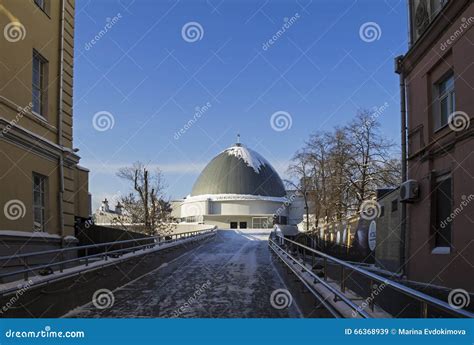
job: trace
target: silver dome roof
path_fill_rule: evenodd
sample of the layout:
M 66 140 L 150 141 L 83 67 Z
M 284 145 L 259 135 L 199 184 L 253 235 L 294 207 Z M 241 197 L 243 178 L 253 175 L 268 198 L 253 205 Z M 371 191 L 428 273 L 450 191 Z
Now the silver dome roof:
M 225 150 L 215 157 L 211 161 L 203 170 L 193 186 L 191 196 L 211 194 L 236 194 L 255 195 L 277 197 L 284 197 L 286 193 L 283 183 L 278 174 L 268 161 L 256 152 L 240 144 L 237 144 Z

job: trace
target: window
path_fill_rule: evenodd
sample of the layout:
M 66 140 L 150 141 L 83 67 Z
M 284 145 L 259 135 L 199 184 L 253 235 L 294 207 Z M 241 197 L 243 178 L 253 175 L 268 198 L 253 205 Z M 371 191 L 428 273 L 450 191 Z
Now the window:
M 434 199 L 434 205 L 433 210 L 435 214 L 433 218 L 435 222 L 434 226 L 435 234 L 435 247 L 451 247 L 451 220 L 450 216 L 452 212 L 452 178 L 448 175 L 443 175 L 436 178 L 434 186 L 434 191 L 433 195 Z
M 45 231 L 46 205 L 46 199 L 47 181 L 47 177 L 34 173 L 33 176 L 33 203 L 34 225 L 34 231 Z
M 396 199 L 392 201 L 391 206 L 391 212 L 394 212 L 398 210 L 398 199 Z
M 45 0 L 34 0 L 35 4 L 39 7 L 44 11 L 45 9 Z
M 38 114 L 44 116 L 46 115 L 47 103 L 46 95 L 47 75 L 47 62 L 38 52 L 34 51 L 33 53 L 32 80 L 32 97 L 33 111 Z
M 273 225 L 277 224 L 282 225 L 287 225 L 288 219 L 286 216 L 273 215 Z M 265 226 L 270 228 L 272 227 L 272 223 L 271 225 L 267 220 L 268 226 Z
M 34 0 L 34 2 L 45 14 L 49 16 L 49 0 Z
M 267 217 L 253 217 L 252 220 L 252 228 L 258 229 L 263 228 L 269 228 L 269 224 L 270 225 Z
M 409 0 L 410 5 L 411 31 L 412 44 L 422 35 L 444 6 L 449 0 Z
M 451 74 L 436 85 L 436 91 L 437 96 L 436 103 L 436 108 L 437 108 L 435 112 L 436 116 L 435 121 L 435 130 L 436 130 L 447 125 L 449 120 L 449 116 L 455 111 L 455 97 L 454 82 L 454 78 L 453 74 Z

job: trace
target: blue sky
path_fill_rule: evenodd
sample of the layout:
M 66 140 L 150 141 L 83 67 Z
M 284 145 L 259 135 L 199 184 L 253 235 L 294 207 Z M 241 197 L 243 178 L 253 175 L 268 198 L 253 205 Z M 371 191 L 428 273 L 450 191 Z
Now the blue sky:
M 310 133 L 344 124 L 351 120 L 359 108 L 373 109 L 386 105 L 379 117 L 385 136 L 399 143 L 399 112 L 398 77 L 393 71 L 394 57 L 405 52 L 408 44 L 406 2 L 401 0 L 239 1 L 235 0 L 189 1 L 141 0 L 103 0 L 97 1 L 77 0 L 76 12 L 74 110 L 75 114 L 74 131 L 75 146 L 80 148 L 81 164 L 90 169 L 90 190 L 93 196 L 93 208 L 105 195 L 113 199 L 130 188 L 115 176 L 116 169 L 138 160 L 163 169 L 168 185 L 167 194 L 173 198 L 187 195 L 200 171 L 210 159 L 235 141 L 237 132 L 241 134 L 243 143 L 264 155 L 282 175 L 293 153 L 300 148 Z M 275 112 L 291 120 L 291 127 L 278 128 L 270 122 Z M 199 38 L 193 42 L 193 37 L 182 33 L 183 26 L 191 22 L 198 23 Z M 178 137 L 176 133 L 192 119 L 197 120 Z M 113 128 L 109 123 L 96 122 L 107 117 L 113 119 Z M 281 35 L 277 34 L 286 22 L 287 27 Z M 375 28 L 375 37 L 370 35 L 370 27 Z M 273 43 L 262 48 L 276 34 Z M 196 109 L 201 109 L 200 116 L 195 117 Z M 369 27 L 367 32 L 360 30 L 364 25 Z

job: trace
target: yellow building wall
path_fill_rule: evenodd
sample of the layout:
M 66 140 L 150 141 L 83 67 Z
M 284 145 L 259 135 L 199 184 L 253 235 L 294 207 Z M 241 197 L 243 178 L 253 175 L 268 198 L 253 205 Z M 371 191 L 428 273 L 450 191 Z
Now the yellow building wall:
M 77 167 L 80 158 L 73 152 L 73 94 L 74 0 L 65 0 L 64 35 L 61 40 L 62 8 L 62 0 L 49 0 L 46 14 L 31 0 L 0 0 L 0 93 L 0 205 L 2 209 L 7 202 L 13 199 L 21 200 L 25 205 L 25 215 L 16 221 L 9 220 L 0 212 L 0 230 L 33 231 L 32 201 L 33 196 L 32 173 L 36 172 L 48 176 L 48 190 L 46 231 L 53 234 L 74 235 L 74 216 L 89 217 L 88 171 Z M 41 116 L 32 112 L 32 62 L 33 50 L 37 50 L 48 62 L 47 81 L 47 111 Z M 62 154 L 64 161 L 64 191 L 62 199 L 62 207 L 64 223 L 64 232 L 61 231 L 59 199 L 61 187 L 59 161 Z M 4 34 L 4 29 L 13 22 L 18 22 L 20 38 L 9 41 Z M 60 87 L 61 63 L 61 42 L 63 42 L 63 77 L 62 92 Z M 60 124 L 59 112 L 62 107 L 62 120 Z M 62 136 L 58 131 L 62 126 Z
M 60 235 L 59 228 L 58 197 L 59 188 L 57 162 L 46 159 L 35 154 L 25 154 L 25 150 L 0 139 L 0 176 L 1 180 L 0 205 L 2 209 L 0 215 L 0 230 L 31 231 L 34 229 L 33 222 L 33 172 L 48 176 L 47 199 L 46 203 L 49 205 L 46 215 L 46 232 Z M 17 219 L 10 219 L 7 215 L 4 209 L 5 205 L 12 200 L 19 200 L 24 206 L 24 215 Z

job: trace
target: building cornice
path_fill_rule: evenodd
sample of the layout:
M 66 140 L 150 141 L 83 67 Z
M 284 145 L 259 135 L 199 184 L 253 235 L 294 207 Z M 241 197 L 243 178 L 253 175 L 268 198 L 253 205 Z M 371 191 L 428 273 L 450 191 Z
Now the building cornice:
M 454 149 L 455 146 L 468 139 L 474 137 L 474 129 L 469 129 L 462 132 L 446 132 L 446 134 L 442 136 L 437 138 L 426 145 L 422 148 L 412 154 L 407 158 L 409 161 L 415 159 L 419 157 L 423 160 L 434 157 L 441 156 Z
M 183 202 L 187 202 L 210 201 L 265 201 L 278 202 L 283 203 L 288 201 L 289 199 L 285 197 L 276 197 L 255 195 L 239 194 L 204 194 L 206 195 L 189 196 L 185 198 Z
M 13 123 L 2 117 L 0 117 L 0 139 L 4 140 L 50 160 L 57 160 L 62 154 L 66 165 L 70 166 L 77 165 L 79 162 L 80 158 L 74 151 L 67 147 L 62 147 L 28 130 Z
M 23 107 L 20 106 L 14 102 L 5 97 L 0 95 L 0 102 L 6 106 L 22 116 L 24 116 L 36 123 L 49 130 L 54 133 L 57 133 L 57 128 L 49 123 L 46 119 L 34 114 L 31 110 L 31 106 Z

